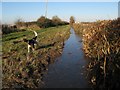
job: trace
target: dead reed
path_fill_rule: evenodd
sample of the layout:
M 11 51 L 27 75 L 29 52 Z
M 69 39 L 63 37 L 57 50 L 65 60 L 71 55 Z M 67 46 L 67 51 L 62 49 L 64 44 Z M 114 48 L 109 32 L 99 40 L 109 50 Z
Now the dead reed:
M 88 77 L 90 81 L 94 87 L 106 88 L 110 89 L 116 87 L 120 87 L 120 75 L 119 77 L 120 71 L 120 18 L 119 18 L 115 20 L 107 20 L 99 21 L 91 23 L 84 24 L 82 23 L 78 24 L 74 24 L 74 28 L 76 32 L 77 33 L 81 36 L 82 36 L 83 45 L 83 49 L 86 55 L 87 56 L 91 58 L 92 60 L 89 64 L 87 70 L 89 71 L 88 76 L 90 77 Z

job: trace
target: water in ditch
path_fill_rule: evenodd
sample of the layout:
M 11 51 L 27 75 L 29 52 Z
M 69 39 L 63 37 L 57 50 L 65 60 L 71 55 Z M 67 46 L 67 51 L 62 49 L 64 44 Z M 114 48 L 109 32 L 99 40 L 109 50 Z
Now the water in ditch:
M 64 46 L 62 55 L 55 60 L 55 63 L 49 65 L 47 73 L 45 74 L 43 78 L 44 84 L 44 88 L 87 88 L 89 87 L 87 79 L 86 79 L 84 74 L 85 68 L 84 68 L 85 66 L 88 62 L 84 55 L 84 52 L 82 50 L 82 45 L 81 38 L 77 35 L 75 33 L 72 27 L 70 30 L 71 33 L 69 38 L 66 42 L 65 40 L 65 46 Z

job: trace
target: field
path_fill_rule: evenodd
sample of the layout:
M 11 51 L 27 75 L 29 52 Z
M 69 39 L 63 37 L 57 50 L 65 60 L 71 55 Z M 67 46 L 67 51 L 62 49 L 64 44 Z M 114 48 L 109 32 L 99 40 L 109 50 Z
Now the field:
M 70 33 L 70 26 L 68 25 L 64 25 L 62 26 L 52 27 L 41 29 L 36 31 L 38 34 L 38 39 L 39 44 L 36 48 L 36 50 L 30 53 L 27 53 L 27 45 L 24 41 L 23 43 L 23 38 L 29 38 L 27 39 L 33 38 L 34 34 L 32 31 L 26 30 L 3 35 L 2 40 L 2 49 L 3 53 L 2 57 L 3 79 L 3 87 L 10 87 L 17 88 L 21 87 L 26 88 L 34 88 L 43 87 L 41 86 L 45 83 L 42 82 L 42 77 L 45 71 L 48 70 L 47 68 L 50 63 L 54 63 L 55 58 L 61 55 L 64 45 L 65 39 L 66 41 L 69 37 Z M 110 89 L 115 87 L 115 88 L 120 86 L 120 56 L 120 26 L 120 18 L 113 20 L 107 20 L 92 22 L 83 23 L 83 22 L 79 23 L 75 23 L 74 22 L 73 27 L 76 33 L 77 34 L 82 38 L 83 48 L 85 55 L 86 56 L 90 58 L 90 62 L 87 66 L 86 68 L 87 70 L 87 74 L 88 82 L 90 82 L 92 87 L 95 88 L 106 88 Z M 78 54 L 80 53 L 75 53 Z
M 2 49 L 3 53 L 2 57 L 3 81 L 3 88 L 10 87 L 17 88 L 21 87 L 28 88 L 33 88 L 40 87 L 42 84 L 42 76 L 43 74 L 47 69 L 48 64 L 54 62 L 55 58 L 61 55 L 64 44 L 64 41 L 69 37 L 70 31 L 69 33 L 70 27 L 69 25 L 63 25 L 65 26 L 52 27 L 39 30 L 35 31 L 38 33 L 38 37 L 37 40 L 39 45 L 37 46 L 35 51 L 28 54 L 27 51 L 27 45 L 24 41 L 23 43 L 23 38 L 27 38 L 29 39 L 33 37 L 34 35 L 34 33 L 28 30 L 17 32 L 12 33 L 3 35 L 2 40 Z
M 83 47 L 83 49 L 85 53 L 85 55 L 91 59 L 90 63 L 89 63 L 87 68 L 88 72 L 87 76 L 89 80 L 89 82 L 94 86 L 92 87 L 99 88 L 107 88 L 109 89 L 114 88 L 118 88 L 120 85 L 120 18 L 119 18 L 115 20 L 106 20 L 89 23 L 78 23 L 73 25 L 74 28 L 76 33 L 81 37 L 82 37 Z

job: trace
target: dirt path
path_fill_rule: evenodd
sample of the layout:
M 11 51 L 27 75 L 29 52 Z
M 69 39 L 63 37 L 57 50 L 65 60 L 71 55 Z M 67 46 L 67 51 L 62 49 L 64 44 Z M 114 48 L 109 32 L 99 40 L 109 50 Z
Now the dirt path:
M 61 56 L 57 58 L 56 62 L 50 65 L 49 64 L 48 71 L 44 76 L 43 80 L 45 84 L 44 87 L 45 88 L 85 88 L 89 87 L 89 86 L 86 79 L 85 78 L 84 73 L 83 75 L 84 71 L 85 68 L 84 67 L 87 63 L 87 61 L 84 56 L 84 54 L 81 48 L 82 48 L 82 46 L 81 39 L 77 36 L 72 28 L 71 28 L 70 32 L 71 32 L 69 39 L 65 42 L 65 44 L 62 55 Z

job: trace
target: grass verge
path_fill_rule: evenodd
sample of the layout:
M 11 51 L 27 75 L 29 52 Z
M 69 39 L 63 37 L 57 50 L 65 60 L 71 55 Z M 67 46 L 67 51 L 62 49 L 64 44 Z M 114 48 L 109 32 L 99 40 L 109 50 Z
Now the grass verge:
M 37 30 L 38 36 L 37 40 L 39 43 L 39 44 L 36 48 L 36 50 L 28 54 L 27 51 L 27 44 L 24 42 L 20 42 L 24 39 L 22 38 L 32 38 L 34 35 L 34 33 L 29 31 L 18 32 L 12 33 L 5 35 L 3 35 L 2 41 L 2 49 L 3 53 L 2 58 L 3 79 L 2 84 L 3 84 L 3 88 L 36 88 L 41 87 L 42 83 L 42 78 L 44 71 L 46 71 L 49 64 L 53 62 L 54 62 L 55 58 L 61 55 L 64 43 L 65 40 L 69 38 L 70 30 L 69 32 L 70 28 L 67 24 L 66 26 L 53 27 L 39 30 Z

